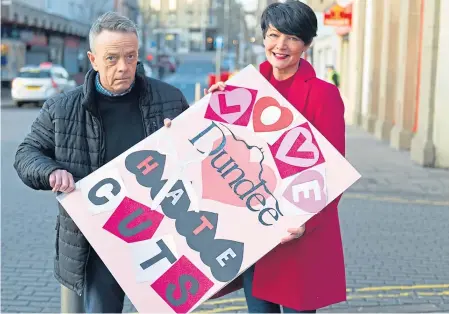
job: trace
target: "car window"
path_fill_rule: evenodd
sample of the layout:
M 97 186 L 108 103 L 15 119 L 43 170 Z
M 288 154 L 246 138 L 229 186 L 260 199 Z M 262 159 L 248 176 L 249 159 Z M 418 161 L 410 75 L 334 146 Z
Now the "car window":
M 68 77 L 68 72 L 63 68 L 59 67 L 55 67 L 53 70 L 54 73 L 57 73 L 57 77 L 59 78 L 63 78 L 67 79 Z
M 53 77 L 58 78 L 63 78 L 62 74 L 58 71 L 53 70 L 52 72 L 53 76 Z
M 48 70 L 32 69 L 30 70 L 28 70 L 20 71 L 18 77 L 23 78 L 50 78 L 51 76 L 50 72 Z

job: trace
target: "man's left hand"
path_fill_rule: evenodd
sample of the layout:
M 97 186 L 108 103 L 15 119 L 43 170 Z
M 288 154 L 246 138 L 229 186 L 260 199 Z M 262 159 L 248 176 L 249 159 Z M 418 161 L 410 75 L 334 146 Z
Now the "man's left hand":
M 291 228 L 287 230 L 290 234 L 289 236 L 285 237 L 281 240 L 281 244 L 284 244 L 293 240 L 300 238 L 305 232 L 305 225 L 300 226 L 302 227 L 296 228 Z

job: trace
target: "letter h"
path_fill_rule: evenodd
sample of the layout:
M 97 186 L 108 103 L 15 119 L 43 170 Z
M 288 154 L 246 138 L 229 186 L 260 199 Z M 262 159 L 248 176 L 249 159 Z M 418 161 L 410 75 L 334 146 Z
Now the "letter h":
M 137 167 L 140 171 L 143 168 L 145 168 L 142 172 L 143 175 L 146 175 L 159 166 L 157 162 L 153 161 L 153 157 L 152 156 L 148 156 L 147 158 L 140 163 L 139 163 Z

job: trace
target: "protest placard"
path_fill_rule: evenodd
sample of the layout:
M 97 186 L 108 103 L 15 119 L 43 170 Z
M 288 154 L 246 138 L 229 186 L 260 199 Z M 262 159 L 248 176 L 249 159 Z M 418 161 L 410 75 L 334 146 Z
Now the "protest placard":
M 58 199 L 104 262 L 139 312 L 158 313 L 184 313 L 192 311 L 280 243 L 289 228 L 302 225 L 359 179 L 360 175 L 340 153 L 284 98 L 265 79 L 253 66 L 248 66 L 227 82 L 226 90 L 207 95 L 174 120 L 170 128 L 162 128 L 76 184 L 76 190 L 68 195 L 60 195 Z

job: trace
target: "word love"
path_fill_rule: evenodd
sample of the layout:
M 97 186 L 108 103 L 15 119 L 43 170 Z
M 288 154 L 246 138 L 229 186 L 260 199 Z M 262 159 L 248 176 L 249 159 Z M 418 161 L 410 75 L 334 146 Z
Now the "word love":
M 233 279 L 239 272 L 243 260 L 244 244 L 240 242 L 220 239 L 215 239 L 215 236 L 218 223 L 218 214 L 204 211 L 197 212 L 188 211 L 191 201 L 187 193 L 182 180 L 178 180 L 173 186 L 162 201 L 160 205 L 163 212 L 169 218 L 176 220 L 175 225 L 177 232 L 186 238 L 187 243 L 190 248 L 200 253 L 201 261 L 211 269 L 212 274 L 216 280 L 223 282 L 227 282 Z M 151 150 L 135 151 L 127 156 L 125 161 L 125 165 L 128 170 L 135 175 L 138 183 L 145 187 L 151 188 L 150 194 L 153 200 L 168 180 L 161 180 L 163 174 L 166 160 L 166 156 L 156 151 Z M 165 257 L 174 260 L 168 248 L 161 249 L 161 255 L 163 253 Z M 147 267 L 151 266 L 146 264 Z
M 213 171 L 219 174 L 219 178 L 225 181 L 234 194 L 245 203 L 246 208 L 252 212 L 259 212 L 258 217 L 259 222 L 265 226 L 272 226 L 279 218 L 282 214 L 278 206 L 278 202 L 268 187 L 267 182 L 264 178 L 270 178 L 270 185 L 275 187 L 275 175 L 266 174 L 268 168 L 262 165 L 263 155 L 259 148 L 249 145 L 241 139 L 237 140 L 230 130 L 232 136 L 227 136 L 213 121 L 209 126 L 192 138 L 189 142 L 202 154 L 206 154 L 196 146 L 205 147 L 211 147 L 211 143 L 215 145 L 208 155 L 214 157 L 209 160 L 205 159 L 208 164 L 203 163 L 203 173 L 208 174 Z M 249 151 L 252 149 L 258 149 L 262 160 L 250 164 L 244 163 L 247 167 L 256 165 L 258 169 L 244 169 L 236 160 L 249 159 Z M 230 138 L 243 144 L 241 150 L 236 152 L 233 145 L 229 144 Z M 258 176 L 257 182 L 253 182 L 247 175 L 247 172 Z M 269 199 L 275 202 L 274 208 L 267 203 Z M 207 181 L 210 178 L 203 178 L 203 186 Z M 237 155 L 232 156 L 231 151 Z

